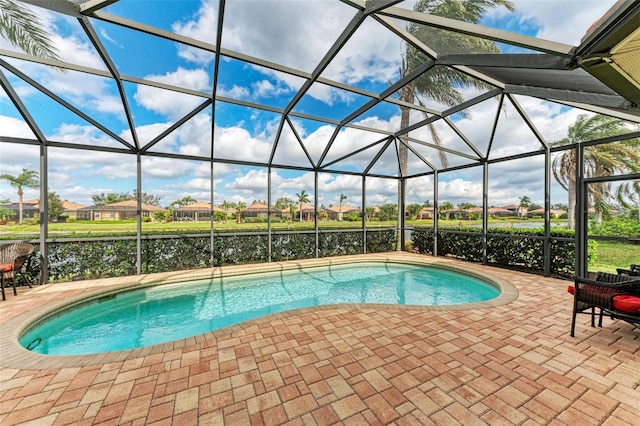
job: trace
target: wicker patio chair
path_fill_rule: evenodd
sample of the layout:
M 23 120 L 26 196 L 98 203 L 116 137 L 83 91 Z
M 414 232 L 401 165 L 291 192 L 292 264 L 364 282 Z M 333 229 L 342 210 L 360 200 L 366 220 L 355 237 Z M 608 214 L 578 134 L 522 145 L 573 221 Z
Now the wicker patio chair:
M 622 268 L 618 268 L 616 272 L 620 275 L 636 276 L 640 276 L 640 265 L 635 264 L 631 264 L 629 268 L 629 269 Z
M 31 287 L 29 280 L 24 274 L 24 270 L 25 264 L 34 251 L 33 245 L 26 243 L 13 243 L 0 246 L 0 264 L 3 270 L 2 274 L 2 296 L 4 301 L 5 299 L 4 287 L 8 279 L 10 279 L 12 284 L 14 295 L 17 295 L 16 284 L 16 276 L 20 274 L 27 286 Z
M 634 325 L 640 324 L 640 277 L 635 277 L 598 272 L 594 280 L 578 277 L 574 278 L 574 286 L 569 288 L 569 292 L 573 294 L 574 300 L 571 330 L 571 336 L 574 337 L 576 317 L 579 313 L 591 315 L 591 326 L 595 328 L 595 320 L 596 310 L 599 309 L 599 319 L 598 326 L 602 328 L 602 321 L 604 314 L 614 319 L 620 319 Z

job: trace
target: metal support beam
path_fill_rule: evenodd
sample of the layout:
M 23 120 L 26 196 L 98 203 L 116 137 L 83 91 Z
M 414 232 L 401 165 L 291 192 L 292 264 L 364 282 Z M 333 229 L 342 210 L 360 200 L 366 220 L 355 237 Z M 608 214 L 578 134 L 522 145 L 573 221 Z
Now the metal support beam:
M 319 234 L 318 211 L 318 172 L 316 169 L 314 172 L 314 221 L 315 243 L 315 257 L 318 258 L 319 256 Z
M 436 170 L 433 176 L 434 176 L 433 189 L 434 195 L 433 218 L 434 216 L 433 231 L 434 238 L 433 245 L 433 256 L 436 257 L 438 256 L 438 238 L 439 216 L 439 193 L 438 189 L 439 179 L 439 174 L 437 170 Z
M 39 177 L 40 183 L 40 210 L 39 214 L 40 220 L 40 236 L 39 234 L 40 243 L 39 248 L 41 264 L 41 272 L 40 276 L 43 280 L 39 283 L 44 285 L 48 280 L 48 249 L 47 245 L 48 231 L 48 217 L 47 213 L 49 209 L 48 192 L 48 150 L 46 144 L 40 144 L 40 173 Z
M 581 143 L 577 143 L 574 149 L 576 150 L 575 187 L 576 192 L 575 207 L 575 275 L 579 277 L 587 277 L 587 234 L 588 208 L 587 204 L 588 200 L 587 195 L 587 185 L 584 181 L 584 148 Z
M 485 266 L 487 264 L 487 260 L 488 244 L 487 238 L 488 230 L 488 183 L 489 179 L 488 170 L 488 164 L 485 160 L 483 163 L 483 182 L 482 205 L 483 212 L 482 225 L 482 262 Z
M 544 165 L 545 163 L 544 178 L 545 176 L 544 183 L 544 231 L 543 254 L 543 260 L 544 276 L 551 276 L 551 252 L 550 248 L 551 244 L 550 217 L 551 180 L 552 176 L 551 169 L 551 151 L 547 145 L 545 152 Z
M 404 251 L 405 245 L 405 213 L 406 191 L 406 177 L 400 177 L 398 181 L 398 207 L 397 230 L 397 251 Z
M 366 236 L 367 232 L 366 223 L 366 175 L 362 174 L 362 194 L 361 198 L 362 208 L 362 221 L 361 219 L 362 226 L 363 250 L 363 254 L 367 254 L 367 240 Z
M 142 180 L 142 176 L 141 155 L 137 153 L 136 158 L 136 169 L 137 183 L 136 187 L 137 193 L 136 205 L 137 211 L 137 230 L 136 245 L 137 243 L 136 257 L 137 273 L 138 275 L 142 273 L 142 204 L 142 188 L 141 184 Z
M 267 254 L 268 254 L 267 258 L 268 262 L 272 262 L 272 230 L 271 211 L 272 189 L 272 170 L 269 165 L 268 170 L 267 181 L 267 241 L 268 247 Z

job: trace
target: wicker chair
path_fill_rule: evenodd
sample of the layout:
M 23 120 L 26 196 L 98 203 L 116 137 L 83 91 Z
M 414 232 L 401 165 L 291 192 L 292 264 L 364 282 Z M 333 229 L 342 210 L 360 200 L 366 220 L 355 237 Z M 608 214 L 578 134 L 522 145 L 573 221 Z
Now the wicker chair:
M 16 284 L 16 276 L 20 274 L 27 286 L 31 287 L 29 280 L 24 273 L 25 264 L 34 251 L 33 245 L 26 243 L 13 243 L 0 246 L 0 264 L 3 270 L 1 283 L 3 300 L 7 299 L 6 298 L 4 289 L 6 280 L 10 279 L 13 287 L 14 295 L 17 295 Z
M 636 276 L 640 276 L 640 265 L 635 264 L 631 264 L 629 269 L 619 268 L 617 269 L 617 273 L 620 275 Z
M 598 326 L 602 328 L 602 319 L 605 314 L 613 319 L 620 319 L 634 325 L 640 325 L 640 277 L 635 277 L 598 272 L 594 280 L 578 277 L 574 278 L 574 286 L 569 287 L 569 292 L 574 295 L 574 301 L 571 331 L 571 336 L 574 337 L 576 317 L 579 313 L 591 315 L 591 326 L 595 328 L 596 309 L 599 309 L 599 319 Z

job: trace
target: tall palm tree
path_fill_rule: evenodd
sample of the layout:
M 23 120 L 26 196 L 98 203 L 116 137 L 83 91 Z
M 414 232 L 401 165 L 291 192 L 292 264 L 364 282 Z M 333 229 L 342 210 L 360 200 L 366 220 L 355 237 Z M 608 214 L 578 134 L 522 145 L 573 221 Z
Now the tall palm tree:
M 57 51 L 50 40 L 49 35 L 40 23 L 38 17 L 29 9 L 14 0 L 0 0 L 0 35 L 8 41 L 14 46 L 29 54 L 43 58 L 58 59 Z
M 606 176 L 621 172 L 636 171 L 640 162 L 640 144 L 636 138 L 584 148 L 584 178 Z M 627 133 L 631 131 L 631 124 L 617 118 L 601 115 L 588 116 L 583 114 L 578 117 L 573 125 L 569 126 L 567 136 L 561 140 L 553 142 L 553 145 L 569 145 Z M 554 177 L 558 182 L 568 193 L 568 228 L 573 230 L 575 222 L 576 179 L 575 175 L 576 161 L 576 148 L 563 151 L 553 159 L 552 165 Z M 610 187 L 602 183 L 590 185 L 588 195 L 590 203 L 597 209 L 595 217 L 599 220 L 606 212 L 605 199 L 609 195 Z
M 342 203 L 347 197 L 346 195 L 342 194 L 340 194 L 339 201 L 339 217 L 341 221 L 343 216 L 342 211 Z
M 236 209 L 236 220 L 238 224 L 241 223 L 241 212 L 245 210 L 247 206 L 245 202 L 241 201 L 231 205 Z
M 297 196 L 300 209 L 300 223 L 303 220 L 302 207 L 304 203 L 308 203 L 310 201 L 309 196 L 309 194 L 304 190 L 302 190 L 301 193 L 295 195 Z
M 17 189 L 18 200 L 19 204 L 19 222 L 22 223 L 23 219 L 23 188 L 39 188 L 39 175 L 37 171 L 29 170 L 23 168 L 23 172 L 16 176 L 5 174 L 0 175 L 0 179 L 7 180 L 11 186 Z
M 445 67 L 435 67 L 402 88 L 399 95 L 401 100 L 412 105 L 415 101 L 424 106 L 427 98 L 451 107 L 465 101 L 458 89 L 473 87 L 480 87 L 484 88 L 489 86 L 470 76 Z M 499 49 L 492 41 L 416 24 L 409 24 L 406 30 L 438 53 L 499 53 Z M 503 6 L 511 11 L 515 10 L 510 0 L 418 0 L 414 7 L 415 11 L 446 17 L 477 24 L 486 12 L 498 6 Z M 428 56 L 412 45 L 407 44 L 400 71 L 402 78 L 428 60 Z M 408 147 L 401 142 L 399 149 L 399 163 L 401 176 L 405 176 L 407 172 Z M 401 129 L 407 128 L 410 123 L 410 108 L 401 106 Z M 435 127 L 430 124 L 429 129 L 435 144 L 439 146 L 441 141 Z M 445 151 L 439 150 L 439 157 L 443 168 L 449 167 Z M 400 139 L 407 141 L 408 133 Z
M 531 203 L 531 200 L 529 196 L 524 196 L 520 198 L 520 200 L 518 212 L 518 217 L 521 217 L 522 215 L 522 209 L 527 209 Z
M 220 206 L 221 206 L 222 210 L 223 208 L 225 212 L 225 221 L 228 217 L 228 209 L 232 207 L 232 203 L 230 203 L 225 200 L 223 200 L 223 201 Z

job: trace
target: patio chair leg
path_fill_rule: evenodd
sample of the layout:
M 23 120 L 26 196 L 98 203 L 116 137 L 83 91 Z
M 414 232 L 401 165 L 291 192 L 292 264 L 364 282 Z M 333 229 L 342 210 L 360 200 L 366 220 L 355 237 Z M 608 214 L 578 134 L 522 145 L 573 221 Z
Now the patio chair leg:
M 598 326 L 601 327 L 602 327 L 603 317 L 603 311 L 604 310 L 600 309 L 599 320 Z
M 591 326 L 594 327 L 595 327 L 595 307 L 592 307 L 591 310 Z

